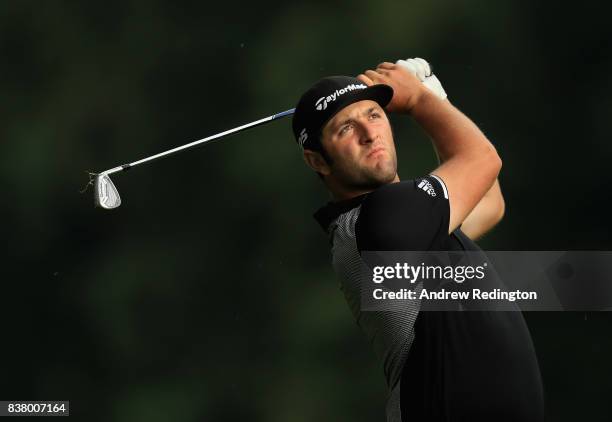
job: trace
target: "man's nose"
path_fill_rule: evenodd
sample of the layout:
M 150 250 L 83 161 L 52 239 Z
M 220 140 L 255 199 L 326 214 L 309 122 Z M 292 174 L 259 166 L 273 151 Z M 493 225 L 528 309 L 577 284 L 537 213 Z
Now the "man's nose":
M 360 142 L 360 144 L 367 144 L 371 143 L 375 140 L 376 136 L 375 131 L 366 123 L 368 122 L 359 122 L 358 125 L 360 137 L 359 136 Z

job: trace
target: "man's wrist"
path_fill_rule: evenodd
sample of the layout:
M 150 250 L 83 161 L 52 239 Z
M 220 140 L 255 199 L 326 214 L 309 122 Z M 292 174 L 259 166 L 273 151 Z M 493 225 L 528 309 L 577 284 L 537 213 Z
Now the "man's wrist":
M 425 88 L 416 96 L 412 100 L 406 107 L 406 112 L 414 118 L 418 118 L 418 116 L 431 110 L 431 107 L 442 102 L 443 100 L 430 90 Z

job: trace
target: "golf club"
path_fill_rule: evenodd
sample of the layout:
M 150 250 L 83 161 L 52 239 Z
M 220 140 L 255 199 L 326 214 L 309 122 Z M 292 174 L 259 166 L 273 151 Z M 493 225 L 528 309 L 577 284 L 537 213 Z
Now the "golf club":
M 90 173 L 90 184 L 94 184 L 94 195 L 95 205 L 104 209 L 113 209 L 121 206 L 121 199 L 117 189 L 109 176 L 112 174 L 125 171 L 139 165 L 158 159 L 166 157 L 170 155 L 223 137 L 285 117 L 293 114 L 296 109 L 290 109 L 256 121 L 210 136 L 136 161 L 118 166 L 104 171 L 100 173 Z

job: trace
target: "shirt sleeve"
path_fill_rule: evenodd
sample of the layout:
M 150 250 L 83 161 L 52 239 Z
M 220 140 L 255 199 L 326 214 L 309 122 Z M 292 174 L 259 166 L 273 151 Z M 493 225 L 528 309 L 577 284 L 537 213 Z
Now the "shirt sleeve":
M 442 179 L 434 175 L 386 185 L 369 194 L 362 203 L 360 212 L 355 228 L 358 251 L 424 251 L 445 250 L 448 237 L 450 210 L 447 190 Z

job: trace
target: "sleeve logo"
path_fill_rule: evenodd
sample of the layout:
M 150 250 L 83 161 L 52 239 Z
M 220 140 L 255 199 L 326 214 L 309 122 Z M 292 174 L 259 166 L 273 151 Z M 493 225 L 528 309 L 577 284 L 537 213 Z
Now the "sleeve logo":
M 424 179 L 418 184 L 418 187 L 427 193 L 431 196 L 435 197 L 436 193 L 431 183 Z

